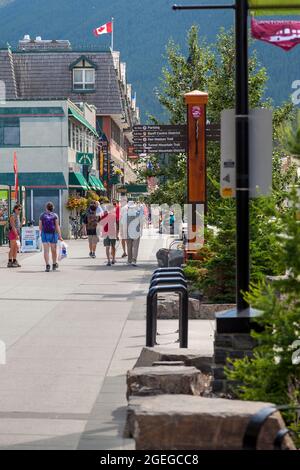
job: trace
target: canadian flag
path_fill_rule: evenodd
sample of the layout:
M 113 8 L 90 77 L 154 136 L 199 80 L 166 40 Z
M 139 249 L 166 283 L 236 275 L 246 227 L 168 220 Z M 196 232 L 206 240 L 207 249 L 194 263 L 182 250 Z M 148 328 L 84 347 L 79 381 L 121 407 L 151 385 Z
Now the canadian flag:
M 113 23 L 111 22 L 109 22 L 93 30 L 94 35 L 97 36 L 104 34 L 111 33 L 113 32 Z

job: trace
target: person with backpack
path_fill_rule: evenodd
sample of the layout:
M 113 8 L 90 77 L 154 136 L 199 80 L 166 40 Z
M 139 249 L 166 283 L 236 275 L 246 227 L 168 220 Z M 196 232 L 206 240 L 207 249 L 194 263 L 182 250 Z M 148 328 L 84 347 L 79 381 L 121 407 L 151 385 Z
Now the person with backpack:
M 57 246 L 58 240 L 63 241 L 60 228 L 58 215 L 54 211 L 54 206 L 52 202 L 48 202 L 46 205 L 46 209 L 44 213 L 41 214 L 39 222 L 39 227 L 44 250 L 44 257 L 46 265 L 46 272 L 50 272 L 50 260 L 49 251 L 51 247 L 52 261 L 52 265 L 53 271 L 56 271 L 58 267 L 57 260 Z
M 100 216 L 97 213 L 97 206 L 96 202 L 91 202 L 90 206 L 83 219 L 83 222 L 86 226 L 86 230 L 88 238 L 90 252 L 89 253 L 90 258 L 96 258 L 96 250 L 98 242 L 99 242 L 99 238 L 97 234 L 97 226 L 100 220 Z

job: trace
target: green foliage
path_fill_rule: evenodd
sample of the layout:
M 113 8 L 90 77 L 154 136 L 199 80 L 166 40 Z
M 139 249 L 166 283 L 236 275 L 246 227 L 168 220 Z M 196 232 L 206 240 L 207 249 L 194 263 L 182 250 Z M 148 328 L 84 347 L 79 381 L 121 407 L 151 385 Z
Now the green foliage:
M 202 289 L 207 300 L 211 302 L 235 303 L 235 252 L 236 248 L 235 237 L 235 200 L 220 200 L 219 205 L 214 205 L 214 220 L 218 220 L 216 230 L 206 232 L 206 244 L 202 250 L 209 251 L 211 255 L 202 258 L 199 268 L 204 270 L 195 287 Z M 275 193 L 269 197 L 262 197 L 252 200 L 250 204 L 250 230 L 251 240 L 250 244 L 251 262 L 251 282 L 256 283 L 264 279 L 267 274 L 272 276 L 284 274 L 285 270 L 285 265 L 282 260 L 281 253 L 282 247 L 278 235 L 282 229 L 281 221 L 277 216 L 279 211 L 285 211 L 284 206 L 280 206 L 281 199 Z M 283 200 L 286 193 L 279 193 Z M 188 262 L 189 266 L 194 262 Z
M 285 211 L 276 213 L 281 227 L 278 238 L 280 249 L 276 255 L 280 258 L 279 262 L 284 266 L 288 273 L 284 278 L 269 285 L 262 281 L 253 285 L 250 293 L 245 294 L 247 301 L 262 313 L 256 321 L 263 327 L 263 331 L 259 333 L 252 332 L 253 337 L 257 340 L 258 345 L 255 349 L 253 358 L 246 358 L 233 361 L 233 370 L 227 369 L 227 374 L 230 379 L 243 384 L 235 387 L 239 397 L 246 400 L 270 401 L 276 404 L 300 405 L 300 365 L 292 364 L 293 342 L 300 339 L 300 235 L 299 198 L 295 190 L 290 197 L 289 207 Z M 288 414 L 286 418 L 297 431 L 300 439 L 300 429 L 297 425 L 293 414 Z
M 222 27 L 217 37 L 215 48 L 216 52 L 207 85 L 209 94 L 208 117 L 212 122 L 220 122 L 220 114 L 223 109 L 235 108 L 235 41 L 233 29 L 226 31 Z M 250 106 L 254 108 L 262 106 L 263 102 L 263 98 L 265 91 L 267 79 L 266 69 L 260 66 L 256 52 L 252 51 L 249 58 L 249 86 Z
M 168 43 L 166 51 L 168 65 L 164 67 L 160 88 L 157 92 L 157 96 L 160 103 L 168 113 L 170 124 L 184 124 L 186 120 L 186 107 L 184 101 L 184 94 L 196 89 L 209 92 L 209 100 L 207 110 L 207 117 L 210 122 L 219 123 L 221 110 L 228 108 L 233 108 L 235 104 L 235 44 L 233 30 L 225 31 L 221 29 L 215 44 L 210 48 L 203 39 L 199 39 L 198 26 L 192 26 L 187 37 L 188 55 L 184 56 L 179 47 L 172 40 Z M 173 203 L 185 200 L 186 176 L 185 165 L 182 172 L 182 157 L 174 156 L 167 165 L 156 174 L 161 177 L 160 188 L 153 194 L 152 199 L 161 204 L 171 199 Z M 249 82 L 251 107 L 257 107 L 262 106 L 267 77 L 265 69 L 260 67 L 256 53 L 251 52 L 249 62 Z M 220 179 L 220 147 L 218 143 L 209 141 L 207 151 L 208 195 L 210 202 L 219 200 L 219 193 L 214 181 Z M 181 188 L 182 194 L 177 193 Z M 180 180 L 184 184 L 177 184 Z M 178 198 L 176 202 L 174 195 Z
M 185 109 L 183 94 L 196 88 L 209 91 L 208 117 L 211 122 L 220 122 L 220 114 L 223 109 L 235 107 L 235 52 L 234 35 L 232 29 L 226 32 L 222 29 L 218 35 L 213 54 L 203 41 L 199 41 L 197 27 L 192 27 L 188 34 L 188 60 L 184 57 L 174 42 L 170 42 L 167 48 L 169 66 L 163 70 L 163 84 L 158 96 L 160 103 L 168 110 L 171 123 L 185 123 Z M 219 193 L 220 163 L 220 145 L 209 141 L 207 149 L 208 202 L 207 223 L 216 229 L 206 235 L 206 248 L 214 255 L 202 261 L 197 275 L 197 266 L 193 266 L 193 272 L 187 272 L 193 277 L 194 287 L 201 288 L 207 300 L 214 302 L 235 302 L 235 200 L 222 200 Z M 284 209 L 285 188 L 295 182 L 295 169 L 292 165 L 282 172 L 282 158 L 285 154 L 281 146 L 277 145 L 273 157 L 273 193 L 271 197 L 261 197 L 253 200 L 250 205 L 251 243 L 251 281 L 256 282 L 264 279 L 265 275 L 279 275 L 285 271 L 279 255 L 280 244 L 276 236 L 279 229 L 275 211 Z M 153 156 L 152 166 L 158 168 L 157 175 L 163 177 L 158 189 L 151 195 L 150 202 L 172 204 L 177 202 L 183 204 L 186 200 L 186 160 L 184 156 L 175 156 L 170 158 L 167 165 L 158 164 L 157 156 Z M 260 66 L 256 53 L 252 52 L 249 61 L 249 85 L 251 108 L 270 106 L 270 102 L 263 99 L 267 78 L 266 70 Z M 293 115 L 291 105 L 287 104 L 274 110 L 274 141 L 278 142 L 283 123 Z M 196 79 L 193 71 L 198 70 Z
M 182 154 L 180 155 L 172 155 L 168 157 L 166 162 L 162 159 L 158 159 L 158 157 L 152 156 L 150 160 L 152 164 L 151 175 L 152 176 L 160 177 L 161 183 L 156 191 L 149 196 L 148 202 L 152 204 L 162 204 L 162 203 L 171 205 L 176 203 L 183 205 L 186 203 L 186 156 Z M 140 177 L 144 179 L 147 174 L 147 170 L 140 173 Z
M 173 40 L 169 41 L 166 50 L 168 65 L 163 68 L 163 76 L 161 80 L 161 87 L 158 91 L 157 95 L 160 103 L 168 112 L 171 124 L 182 124 L 186 122 L 186 109 L 183 97 L 185 93 L 197 89 L 202 91 L 207 89 L 208 73 L 213 64 L 213 55 L 209 47 L 203 39 L 199 45 L 198 26 L 192 26 L 188 34 L 187 42 L 188 48 L 188 59 L 183 55 L 179 46 L 175 44 Z
M 286 123 L 282 125 L 280 135 L 283 146 L 290 154 L 296 156 L 300 157 L 300 113 L 299 111 L 292 117 L 295 119 L 289 119 Z

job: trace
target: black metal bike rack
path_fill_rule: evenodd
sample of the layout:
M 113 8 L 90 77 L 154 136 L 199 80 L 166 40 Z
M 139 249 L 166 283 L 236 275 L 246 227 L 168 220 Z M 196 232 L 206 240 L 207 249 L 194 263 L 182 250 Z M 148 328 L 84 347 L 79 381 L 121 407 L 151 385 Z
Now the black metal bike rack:
M 260 432 L 264 424 L 271 415 L 278 411 L 300 411 L 300 406 L 294 406 L 284 405 L 282 406 L 269 406 L 262 409 L 253 416 L 252 417 L 249 422 L 246 429 L 243 440 L 243 450 L 256 450 L 257 448 L 258 440 Z M 288 428 L 284 428 L 279 430 L 273 442 L 274 450 L 282 450 L 282 446 L 285 436 L 291 432 Z
M 187 283 L 186 280 L 180 277 L 164 277 L 162 278 L 155 278 L 151 281 L 150 288 L 158 285 L 165 284 L 179 284 L 185 286 L 183 287 L 187 287 Z
M 182 272 L 180 273 L 184 274 L 184 272 L 183 268 L 177 267 L 166 267 L 162 268 L 157 268 L 154 272 L 153 274 L 165 272 L 171 272 L 169 271 L 176 272 Z
M 176 278 L 176 284 L 166 285 L 158 285 L 150 288 L 147 298 L 147 308 L 146 331 L 146 346 L 152 347 L 156 344 L 157 324 L 157 295 L 160 293 L 180 293 L 179 300 L 179 343 L 181 348 L 188 348 L 188 292 L 187 287 L 178 283 Z
M 150 282 L 151 282 L 155 279 L 168 278 L 173 277 L 180 278 L 184 280 L 185 280 L 185 278 L 183 274 L 179 272 L 169 271 L 171 272 L 165 272 L 153 274 Z

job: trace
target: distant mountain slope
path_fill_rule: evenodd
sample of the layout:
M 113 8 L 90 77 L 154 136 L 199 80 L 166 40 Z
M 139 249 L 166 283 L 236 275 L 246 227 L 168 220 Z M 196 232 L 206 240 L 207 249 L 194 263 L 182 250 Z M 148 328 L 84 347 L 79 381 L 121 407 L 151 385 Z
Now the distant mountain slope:
M 128 78 L 137 92 L 138 101 L 144 116 L 148 112 L 160 115 L 161 109 L 155 99 L 155 89 L 158 85 L 164 60 L 165 46 L 170 36 L 184 47 L 187 29 L 194 23 L 199 23 L 200 33 L 210 41 L 214 40 L 217 32 L 221 26 L 229 27 L 232 23 L 233 13 L 225 11 L 205 12 L 173 12 L 171 7 L 175 0 L 35 0 L 0 0 L 0 43 L 5 44 L 9 42 L 14 44 L 27 33 L 34 37 L 39 35 L 47 39 L 70 39 L 73 45 L 82 44 L 107 45 L 110 41 L 109 36 L 94 37 L 92 33 L 93 28 L 107 22 L 113 16 L 115 20 L 115 49 L 120 50 L 122 59 L 127 62 Z M 271 78 L 268 85 L 268 94 L 278 103 L 288 98 L 291 92 L 291 85 L 294 80 L 300 79 L 300 46 L 291 52 L 286 53 L 269 45 L 256 43 L 255 47 L 259 50 L 262 63 L 266 66 Z M 225 0 L 206 0 L 206 3 L 225 3 Z M 198 4 L 199 0 L 181 1 L 181 3 Z

